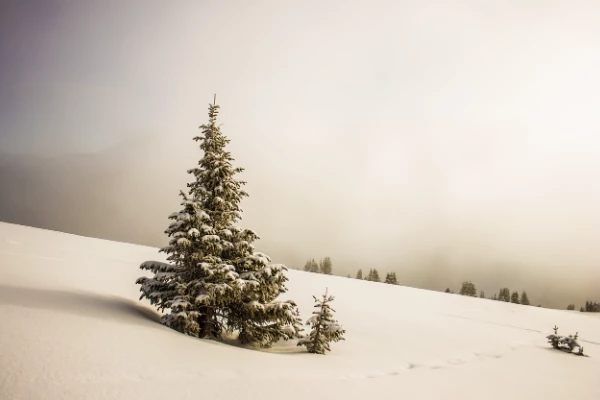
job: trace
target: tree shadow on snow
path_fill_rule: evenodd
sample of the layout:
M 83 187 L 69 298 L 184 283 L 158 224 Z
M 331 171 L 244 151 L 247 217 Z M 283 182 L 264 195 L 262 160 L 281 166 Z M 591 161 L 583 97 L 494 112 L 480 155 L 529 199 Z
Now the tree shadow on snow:
M 79 316 L 146 326 L 155 326 L 160 321 L 161 315 L 152 309 L 139 305 L 128 299 L 116 296 L 108 296 L 87 292 L 81 292 L 0 285 L 0 304 L 61 312 Z
M 160 327 L 161 314 L 154 310 L 122 297 L 114 296 L 108 296 L 94 293 L 12 286 L 0 284 L 0 305 L 5 305 L 58 312 L 106 321 L 111 321 L 150 327 Z M 238 342 L 236 333 L 223 336 L 221 341 L 209 340 L 205 342 L 232 346 L 251 351 L 256 351 L 274 354 L 307 354 L 305 349 L 296 346 L 297 340 L 285 341 L 281 340 L 268 348 L 263 348 L 253 345 L 243 345 Z M 172 332 L 186 338 L 199 340 L 173 331 Z

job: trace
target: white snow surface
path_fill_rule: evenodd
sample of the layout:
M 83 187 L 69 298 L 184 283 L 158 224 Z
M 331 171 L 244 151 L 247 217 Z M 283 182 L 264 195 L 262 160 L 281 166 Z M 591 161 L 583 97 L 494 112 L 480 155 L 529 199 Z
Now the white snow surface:
M 538 308 L 424 290 L 290 270 L 289 292 L 282 299 L 295 299 L 305 320 L 313 313 L 313 295 L 321 295 L 326 287 L 334 297 L 335 316 L 346 330 L 345 341 L 331 344 L 332 352 L 325 356 L 309 354 L 294 341 L 278 343 L 270 350 L 250 349 L 213 341 L 190 338 L 158 324 L 159 314 L 145 301 L 138 301 L 139 289 L 133 282 L 144 273 L 138 269 L 141 261 L 165 259 L 155 248 L 100 240 L 15 225 L 0 223 L 0 399 L 249 399 L 461 399 L 466 397 L 492 399 L 600 399 L 600 315 Z M 577 332 L 589 358 L 579 357 L 551 349 L 545 338 L 557 324 L 561 335 Z

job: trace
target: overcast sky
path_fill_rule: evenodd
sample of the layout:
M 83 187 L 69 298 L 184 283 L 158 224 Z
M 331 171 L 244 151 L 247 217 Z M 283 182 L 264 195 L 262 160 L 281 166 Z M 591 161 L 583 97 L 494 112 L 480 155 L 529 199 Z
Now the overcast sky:
M 591 290 L 600 284 L 600 22 L 600 2 L 596 1 L 307 1 L 298 2 L 136 1 L 0 1 L 0 150 L 55 156 L 75 152 L 99 152 L 135 137 L 152 135 L 190 147 L 198 126 L 206 121 L 206 105 L 217 92 L 224 132 L 232 141 L 231 150 L 249 182 L 243 225 L 254 228 L 282 262 L 300 267 L 306 258 L 330 255 L 340 268 L 354 274 L 357 268 L 403 269 L 452 270 L 457 281 L 504 269 L 527 280 L 540 273 Z M 503 284 L 501 275 L 492 284 Z

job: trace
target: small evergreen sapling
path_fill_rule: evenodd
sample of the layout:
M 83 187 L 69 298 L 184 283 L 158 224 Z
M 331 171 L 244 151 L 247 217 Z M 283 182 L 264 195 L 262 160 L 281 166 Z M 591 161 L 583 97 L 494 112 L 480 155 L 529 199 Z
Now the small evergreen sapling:
M 328 295 L 327 291 L 323 294 L 322 299 L 317 299 L 317 297 L 313 296 L 317 310 L 313 311 L 313 316 L 305 323 L 311 326 L 311 331 L 308 337 L 303 338 L 298 342 L 298 346 L 306 346 L 309 353 L 323 354 L 330 349 L 329 343 L 344 340 L 343 335 L 345 331 L 332 316 L 334 311 L 329 304 L 335 297 Z
M 559 347 L 559 340 L 560 336 L 557 335 L 557 332 L 558 328 L 555 324 L 555 327 L 552 329 L 554 330 L 554 334 L 547 336 L 548 341 L 552 346 L 553 348 L 558 349 Z

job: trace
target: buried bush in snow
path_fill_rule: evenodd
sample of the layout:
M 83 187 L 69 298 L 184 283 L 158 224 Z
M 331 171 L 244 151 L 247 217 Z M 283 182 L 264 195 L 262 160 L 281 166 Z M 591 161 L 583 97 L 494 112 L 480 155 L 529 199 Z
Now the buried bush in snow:
M 556 349 L 567 352 L 577 355 L 584 356 L 583 349 L 577 341 L 578 337 L 578 333 L 575 334 L 575 336 L 571 335 L 565 337 L 557 334 L 558 328 L 556 325 L 553 329 L 555 333 L 547 336 L 548 342 Z M 574 348 L 578 348 L 578 352 L 573 352 Z
M 303 338 L 298 342 L 298 346 L 306 346 L 309 353 L 323 354 L 330 349 L 329 342 L 337 342 L 344 339 L 343 335 L 345 331 L 332 316 L 334 311 L 328 303 L 334 300 L 334 296 L 328 296 L 327 291 L 323 294 L 322 299 L 317 299 L 314 295 L 315 307 L 319 310 L 313 311 L 313 316 L 308 320 L 306 324 L 311 326 L 311 331 L 308 337 Z

